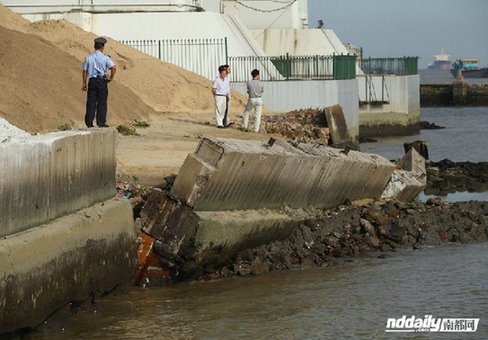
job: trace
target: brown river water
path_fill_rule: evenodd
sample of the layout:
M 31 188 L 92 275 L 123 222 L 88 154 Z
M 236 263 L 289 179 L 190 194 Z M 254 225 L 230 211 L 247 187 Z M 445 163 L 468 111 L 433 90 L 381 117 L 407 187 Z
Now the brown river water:
M 182 283 L 174 286 L 161 288 L 132 287 L 127 294 L 102 298 L 95 309 L 72 315 L 59 321 L 49 321 L 43 330 L 27 335 L 27 339 L 229 339 L 237 338 L 330 339 L 352 338 L 376 339 L 405 337 L 411 339 L 488 339 L 488 243 L 470 245 L 454 245 L 411 251 L 391 253 L 391 257 L 379 258 L 374 254 L 327 268 L 274 273 L 259 277 L 239 278 L 213 282 Z M 418 136 L 388 139 L 362 145 L 362 151 L 379 153 L 390 159 L 401 157 L 403 153 L 402 143 L 406 140 L 423 139 L 428 141 L 430 157 L 436 161 L 446 158 L 459 161 L 488 161 L 488 108 L 422 108 L 422 119 L 444 126 L 444 130 L 425 130 Z M 431 315 L 435 318 L 480 318 L 477 333 L 385 333 L 387 318 L 400 318 L 404 315 L 420 317 Z M 477 198 L 487 200 L 485 195 Z
M 382 259 L 373 254 L 365 258 L 358 258 L 335 267 L 275 273 L 259 277 L 231 279 L 213 282 L 184 283 L 164 288 L 132 288 L 128 294 L 103 298 L 99 303 L 96 310 L 77 314 L 60 323 L 54 324 L 42 333 L 31 334 L 27 339 L 181 339 L 282 338 L 286 339 L 319 338 L 335 339 L 348 337 L 370 339 L 390 338 L 385 331 L 387 318 L 399 318 L 404 315 L 422 317 L 427 314 L 437 318 L 481 318 L 477 333 L 452 334 L 444 333 L 416 333 L 413 338 L 488 339 L 488 243 L 470 245 L 454 245 L 411 251 L 393 252 L 391 257 Z

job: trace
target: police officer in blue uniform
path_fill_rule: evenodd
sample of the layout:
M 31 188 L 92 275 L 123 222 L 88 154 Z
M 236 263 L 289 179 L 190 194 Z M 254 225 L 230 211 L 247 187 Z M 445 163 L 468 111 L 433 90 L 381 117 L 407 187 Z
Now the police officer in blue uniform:
M 93 120 L 96 118 L 97 127 L 108 127 L 106 122 L 108 90 L 108 83 L 113 80 L 116 70 L 115 64 L 110 57 L 103 53 L 105 45 L 107 41 L 104 37 L 99 37 L 94 40 L 94 47 L 95 51 L 86 57 L 82 66 L 82 74 L 83 82 L 82 91 L 87 91 L 86 113 L 85 118 L 85 123 L 88 128 L 93 127 Z M 107 76 L 107 70 L 110 70 L 110 76 Z

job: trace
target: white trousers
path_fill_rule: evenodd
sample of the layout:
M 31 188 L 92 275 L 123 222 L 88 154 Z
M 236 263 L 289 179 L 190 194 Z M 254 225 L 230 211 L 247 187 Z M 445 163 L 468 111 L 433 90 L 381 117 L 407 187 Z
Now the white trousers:
M 262 111 L 263 103 L 262 98 L 249 98 L 244 112 L 243 115 L 243 127 L 247 129 L 248 125 L 249 118 L 249 114 L 254 108 L 255 112 L 254 127 L 254 132 L 259 132 L 260 127 L 260 123 Z
M 227 107 L 227 97 L 225 96 L 220 96 L 214 95 L 215 101 L 215 113 L 216 125 L 219 126 L 227 126 L 229 123 L 229 115 L 225 116 L 226 111 Z

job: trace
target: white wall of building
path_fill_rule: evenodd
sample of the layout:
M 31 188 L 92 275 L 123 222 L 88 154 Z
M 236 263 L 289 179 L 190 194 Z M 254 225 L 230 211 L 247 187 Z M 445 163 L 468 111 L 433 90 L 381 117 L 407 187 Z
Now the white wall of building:
M 168 0 L 164 1 L 136 0 L 40 0 L 3 0 L 0 2 L 15 11 L 22 14 L 35 13 L 39 14 L 52 13 L 57 13 L 73 11 L 103 12 L 138 11 L 190 11 L 199 9 L 199 0 Z
M 408 115 L 413 113 L 418 114 L 420 110 L 419 75 L 404 76 L 396 75 L 386 75 L 384 78 L 384 83 L 386 86 L 383 91 L 384 94 L 383 99 L 389 103 L 385 104 L 372 106 L 365 109 L 369 112 L 379 112 L 384 113 L 393 112 Z M 367 78 L 360 76 L 357 78 L 359 94 L 359 101 L 365 101 L 370 98 L 366 98 L 366 94 L 369 90 L 369 86 L 365 80 Z M 383 80 L 381 76 L 373 76 L 371 78 L 374 89 L 376 95 L 375 100 L 382 100 L 381 95 L 381 91 L 383 84 Z
M 205 10 L 239 17 L 242 22 L 250 29 L 281 28 L 304 28 L 308 27 L 308 0 L 282 0 L 278 1 L 274 0 L 241 0 L 238 2 L 234 0 L 201 0 L 201 5 Z
M 338 104 L 342 107 L 350 133 L 357 138 L 359 130 L 359 106 L 357 98 L 358 88 L 358 83 L 356 79 L 350 80 L 326 80 L 320 81 L 316 80 L 304 81 L 277 81 L 263 82 L 264 86 L 263 100 L 266 107 L 271 110 L 277 112 L 287 112 L 298 109 L 315 108 L 322 108 Z M 239 82 L 237 83 L 231 83 L 231 88 L 247 97 L 247 87 L 245 82 Z

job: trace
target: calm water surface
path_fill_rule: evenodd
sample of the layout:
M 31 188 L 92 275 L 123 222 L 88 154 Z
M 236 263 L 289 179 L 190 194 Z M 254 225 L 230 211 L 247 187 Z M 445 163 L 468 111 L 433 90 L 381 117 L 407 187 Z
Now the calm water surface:
M 396 253 L 391 258 L 379 259 L 375 257 L 359 259 L 333 268 L 277 273 L 261 277 L 235 279 L 206 283 L 180 284 L 172 287 L 153 289 L 132 288 L 129 294 L 101 299 L 98 311 L 78 314 L 59 324 L 52 326 L 52 330 L 28 335 L 29 339 L 120 339 L 205 338 L 220 339 L 243 338 L 281 338 L 290 339 L 311 338 L 334 339 L 347 337 L 368 339 L 375 338 L 388 338 L 385 329 L 387 317 L 399 318 L 405 315 L 463 318 L 481 318 L 478 332 L 474 334 L 409 334 L 408 338 L 488 339 L 488 243 L 476 245 L 459 245 Z M 428 142 L 430 158 L 436 161 L 446 158 L 458 161 L 488 161 L 488 108 L 422 108 L 422 119 L 444 126 L 444 130 L 425 130 L 418 136 L 403 138 L 392 138 L 362 145 L 362 151 L 380 153 L 389 159 L 397 159 L 403 155 L 403 141 L 423 139 Z
M 436 130 L 421 130 L 421 134 L 404 137 L 386 138 L 378 139 L 379 143 L 367 143 L 361 144 L 361 151 L 380 154 L 389 159 L 400 159 L 404 154 L 403 143 L 418 140 L 426 140 L 429 153 L 429 158 L 433 161 L 439 161 L 446 158 L 455 161 L 471 161 L 475 162 L 488 161 L 488 107 L 458 108 L 446 107 L 444 108 L 421 108 L 421 120 L 431 122 L 447 128 Z
M 68 338 L 125 339 L 202 338 L 224 339 L 233 338 L 282 338 L 289 339 L 312 338 L 335 339 L 347 337 L 360 338 L 388 338 L 384 331 L 387 318 L 399 318 L 404 315 L 464 318 L 481 318 L 478 331 L 470 336 L 457 334 L 451 336 L 435 334 L 420 337 L 417 333 L 414 338 L 465 338 L 488 339 L 488 243 L 473 245 L 454 245 L 422 250 L 393 253 L 392 258 L 380 259 L 375 257 L 356 259 L 352 262 L 329 268 L 277 273 L 260 277 L 235 279 L 206 283 L 180 284 L 173 287 L 153 289 L 133 288 L 128 295 L 106 298 L 101 301 L 98 313 L 80 314 L 73 316 L 62 332 L 30 335 L 30 339 L 64 339 Z

